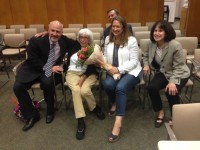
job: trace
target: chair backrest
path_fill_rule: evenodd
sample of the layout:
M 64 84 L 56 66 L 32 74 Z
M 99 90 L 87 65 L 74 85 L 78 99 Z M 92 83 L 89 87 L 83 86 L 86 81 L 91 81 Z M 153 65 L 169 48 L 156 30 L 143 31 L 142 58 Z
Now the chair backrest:
M 29 28 L 36 28 L 37 29 L 37 33 L 43 32 L 45 29 L 44 28 L 44 24 L 31 24 L 30 23 Z
M 3 36 L 0 32 L 0 49 L 2 44 L 3 46 Z M 1 48 L 0 50 L 1 52 Z
M 145 26 L 148 26 L 149 31 L 151 31 L 151 29 L 155 22 L 147 22 L 146 21 Z
M 129 24 L 133 27 L 140 27 L 141 25 L 141 23 L 140 22 L 137 22 L 133 23 L 127 23 Z
M 182 30 L 175 30 L 176 34 L 176 37 L 181 37 L 182 36 L 181 31 Z
M 101 46 L 101 41 L 99 40 L 93 40 L 96 45 L 97 43 L 97 45 Z
M 77 38 L 76 33 L 63 33 L 63 35 L 68 37 L 69 38 L 76 40 Z
M 138 43 L 139 46 L 140 44 L 140 39 L 149 39 L 150 37 L 150 31 L 139 31 L 135 32 L 135 37 Z
M 63 33 L 75 33 L 77 37 L 79 30 L 80 32 L 80 28 L 63 28 Z
M 71 28 L 83 28 L 83 24 L 68 24 L 68 27 Z
M 98 27 L 94 28 L 87 28 L 93 32 L 97 32 L 101 34 L 100 35 L 102 38 L 104 29 L 105 28 L 101 27 L 96 28 Z
M 25 28 L 25 25 L 10 25 L 10 29 L 15 29 L 16 34 L 17 33 L 20 33 L 20 29 Z
M 22 42 L 25 42 L 24 34 L 5 34 L 4 37 L 4 41 L 5 45 L 12 47 L 18 47 L 22 44 L 24 43 Z
M 87 24 L 87 28 L 91 28 L 102 27 L 102 24 L 101 23 L 97 23 L 95 24 Z
M 0 25 L 0 29 L 6 29 L 6 25 Z
M 142 51 L 143 53 L 147 48 L 147 43 L 151 40 L 149 39 L 140 39 L 140 48 Z
M 194 59 L 198 61 L 199 63 L 200 61 L 200 49 L 195 49 L 194 52 Z
M 178 23 L 173 23 L 172 26 L 174 29 L 175 30 L 180 30 L 180 24 Z
M 179 42 L 182 46 L 182 48 L 187 50 L 187 54 L 194 54 L 194 48 L 195 50 L 198 46 L 198 38 L 196 37 L 176 37 L 175 40 Z
M 110 23 L 106 23 L 106 28 L 110 26 L 111 24 Z
M 32 37 L 37 33 L 37 29 L 35 28 L 23 28 L 25 29 L 20 29 L 20 33 L 23 34 L 24 34 L 25 38 L 25 40 L 28 40 Z
M 93 39 L 96 40 L 100 40 L 101 38 L 101 34 L 98 32 L 93 32 Z
M 181 104 L 175 105 L 173 106 L 172 115 L 172 120 L 173 124 L 172 128 L 178 140 L 200 140 L 200 103 L 192 103 L 190 104 Z
M 15 34 L 15 29 L 0 29 L 0 32 L 4 38 L 4 34 Z
M 134 26 L 132 27 L 133 35 L 135 35 L 135 32 L 142 31 L 148 31 L 148 26 L 137 26 L 139 27 Z
M 138 52 L 138 59 L 141 63 L 142 59 L 142 51 L 139 47 Z

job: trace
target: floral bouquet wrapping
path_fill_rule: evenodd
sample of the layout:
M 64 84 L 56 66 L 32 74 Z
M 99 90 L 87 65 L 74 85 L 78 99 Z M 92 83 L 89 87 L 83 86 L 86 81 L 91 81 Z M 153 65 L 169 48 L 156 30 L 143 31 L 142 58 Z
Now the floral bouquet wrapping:
M 101 51 L 99 46 L 97 45 L 93 46 L 95 47 L 87 46 L 86 48 L 82 48 L 77 54 L 78 56 L 78 60 L 77 65 L 84 65 L 82 64 L 88 65 L 93 64 L 97 64 L 99 65 L 109 73 L 111 74 L 109 71 L 112 67 L 112 65 L 110 64 L 105 63 L 104 57 Z M 112 75 L 115 80 L 116 80 L 120 79 L 121 75 L 119 73 L 117 74 L 113 74 Z

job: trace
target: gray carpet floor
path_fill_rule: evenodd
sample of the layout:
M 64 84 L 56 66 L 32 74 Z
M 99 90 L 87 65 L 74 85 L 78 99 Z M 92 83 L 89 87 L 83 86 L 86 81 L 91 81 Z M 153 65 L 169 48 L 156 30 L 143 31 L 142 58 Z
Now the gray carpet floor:
M 88 150 L 92 149 L 99 150 L 157 150 L 157 142 L 161 140 L 167 140 L 167 132 L 164 125 L 159 128 L 154 128 L 154 119 L 155 117 L 153 111 L 148 107 L 148 103 L 146 103 L 145 109 L 142 109 L 136 93 L 136 88 L 128 93 L 127 113 L 124 119 L 119 141 L 115 143 L 108 143 L 108 136 L 111 132 L 114 121 L 114 117 L 110 117 L 106 115 L 106 120 L 98 120 L 96 116 L 88 110 L 86 105 L 86 110 L 87 116 L 85 120 L 87 128 L 85 137 L 82 141 L 76 140 L 75 135 L 77 124 L 77 122 L 74 116 L 73 105 L 66 111 L 64 104 L 60 106 L 62 107 L 56 112 L 56 116 L 54 120 L 51 124 L 46 124 L 45 121 L 46 104 L 43 102 L 41 105 L 40 115 L 41 113 L 41 119 L 32 129 L 27 132 L 23 132 L 22 128 L 25 123 L 17 119 L 13 112 L 14 105 L 11 102 L 11 98 L 15 97 L 12 88 L 14 81 L 14 77 L 12 72 L 9 73 L 11 77 L 8 83 L 4 86 L 0 88 L 0 150 L 70 150 Z M 193 97 L 193 102 L 200 102 L 199 97 L 199 83 L 197 83 L 194 88 Z M 166 118 L 170 117 L 168 105 L 165 97 L 163 96 L 164 109 L 166 110 Z M 103 108 L 105 113 L 107 114 L 106 110 L 107 98 L 106 94 L 103 91 Z M 0 72 L 0 85 L 6 80 L 6 75 L 2 72 Z M 42 99 L 42 94 L 41 90 L 36 90 L 36 99 Z M 94 96 L 98 96 L 97 92 Z

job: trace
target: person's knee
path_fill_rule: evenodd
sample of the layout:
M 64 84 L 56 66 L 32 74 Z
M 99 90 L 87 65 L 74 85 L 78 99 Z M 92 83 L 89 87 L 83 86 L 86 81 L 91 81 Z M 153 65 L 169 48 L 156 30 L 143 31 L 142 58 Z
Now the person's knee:
M 122 92 L 120 93 L 125 93 L 126 91 L 125 87 L 120 85 L 117 85 L 116 90 L 117 93 Z
M 70 88 L 73 93 L 80 93 L 80 89 L 77 85 L 76 87 Z
M 41 89 L 45 90 L 43 89 L 49 89 L 49 90 L 55 87 L 54 86 L 54 85 L 52 81 L 48 80 L 49 81 L 44 81 L 46 82 L 42 81 L 41 80 L 40 85 Z
M 158 88 L 153 84 L 149 84 L 147 87 L 148 92 L 149 91 L 156 90 Z
M 14 92 L 19 91 L 22 89 L 23 89 L 23 85 L 19 82 L 16 81 L 14 84 L 13 89 Z
M 103 88 L 106 90 L 112 89 L 113 87 L 113 85 L 111 83 L 107 82 L 103 82 Z
M 91 91 L 91 89 L 85 88 L 80 90 L 81 94 L 81 96 L 86 97 L 90 95 Z

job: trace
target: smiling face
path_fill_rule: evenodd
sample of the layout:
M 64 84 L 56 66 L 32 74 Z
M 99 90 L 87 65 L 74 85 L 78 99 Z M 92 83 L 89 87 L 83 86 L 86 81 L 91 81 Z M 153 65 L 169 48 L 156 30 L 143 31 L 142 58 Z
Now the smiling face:
M 55 43 L 58 41 L 62 34 L 63 28 L 62 24 L 58 21 L 52 21 L 49 25 L 49 29 L 48 30 L 51 41 Z
M 122 25 L 118 20 L 114 20 L 112 24 L 112 32 L 115 37 L 119 37 L 121 34 L 123 30 L 123 26 Z
M 156 28 L 154 30 L 153 36 L 155 41 L 159 43 L 160 42 L 164 42 L 165 35 L 166 35 L 165 31 L 158 26 L 156 26 Z
M 79 40 L 81 47 L 87 47 L 85 46 L 89 45 L 89 37 L 84 35 L 85 36 L 81 36 L 80 35 Z

